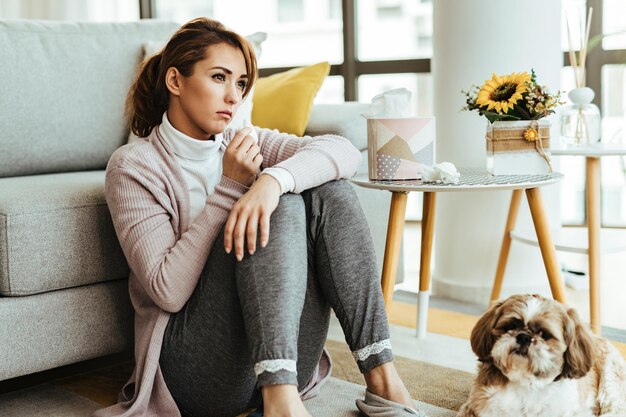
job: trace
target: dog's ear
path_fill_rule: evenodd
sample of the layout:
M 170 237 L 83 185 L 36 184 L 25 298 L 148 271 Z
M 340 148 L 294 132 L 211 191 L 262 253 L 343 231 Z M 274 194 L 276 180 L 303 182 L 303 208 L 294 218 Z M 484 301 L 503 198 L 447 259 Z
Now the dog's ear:
M 499 300 L 498 302 L 494 302 L 484 315 L 480 318 L 472 330 L 470 340 L 472 349 L 478 357 L 480 361 L 485 363 L 491 361 L 491 351 L 495 342 L 495 338 L 492 331 L 501 314 L 501 307 L 504 302 Z
M 567 348 L 564 354 L 564 362 L 562 372 L 556 379 L 567 378 L 573 379 L 582 377 L 587 374 L 594 364 L 596 353 L 596 349 L 592 339 L 593 337 L 590 332 L 581 321 L 577 313 L 574 309 L 570 308 L 567 311 L 567 317 L 564 324 L 565 330 L 565 341 Z

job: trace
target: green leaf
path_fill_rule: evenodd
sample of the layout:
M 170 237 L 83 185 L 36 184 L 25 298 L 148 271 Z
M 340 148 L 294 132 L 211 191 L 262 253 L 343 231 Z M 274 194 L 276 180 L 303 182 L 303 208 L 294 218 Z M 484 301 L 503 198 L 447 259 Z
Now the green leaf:
M 517 103 L 516 105 L 515 103 L 514 108 L 519 114 L 521 116 L 520 119 L 525 120 L 530 120 L 531 118 L 530 114 L 520 106 Z
M 487 111 L 483 111 L 482 114 L 483 115 L 488 119 L 491 124 L 495 121 L 505 121 L 522 120 L 518 117 L 513 115 L 507 114 L 500 114 L 495 112 Z

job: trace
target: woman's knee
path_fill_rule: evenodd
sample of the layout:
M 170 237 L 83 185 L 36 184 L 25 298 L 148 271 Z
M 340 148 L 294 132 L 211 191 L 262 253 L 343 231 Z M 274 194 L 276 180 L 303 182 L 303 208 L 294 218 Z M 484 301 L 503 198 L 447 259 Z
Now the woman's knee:
M 306 223 L 305 206 L 302 198 L 300 195 L 288 193 L 281 196 L 278 205 L 270 217 L 270 231 L 278 230 L 285 231 L 304 232 Z
M 308 190 L 303 193 L 304 200 L 309 200 L 311 205 L 311 209 L 314 214 L 318 214 L 323 210 L 329 210 L 333 212 L 346 210 L 352 212 L 355 210 L 361 210 L 360 202 L 351 184 L 346 180 L 338 180 L 328 182 L 312 189 Z

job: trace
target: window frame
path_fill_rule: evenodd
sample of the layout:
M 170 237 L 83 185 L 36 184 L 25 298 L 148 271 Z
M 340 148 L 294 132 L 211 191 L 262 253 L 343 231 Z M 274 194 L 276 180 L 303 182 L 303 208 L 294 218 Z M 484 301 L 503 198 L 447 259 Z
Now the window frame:
M 343 63 L 331 65 L 329 75 L 342 76 L 344 83 L 344 101 L 358 101 L 358 77 L 362 75 L 412 73 L 418 74 L 431 72 L 431 59 L 427 58 L 369 61 L 359 61 L 357 50 L 357 19 L 356 0 L 342 0 L 343 43 L 344 59 Z M 602 109 L 602 66 L 608 64 L 623 64 L 621 55 L 626 49 L 614 50 L 604 50 L 601 43 L 589 53 L 586 62 L 586 85 L 595 91 L 594 103 Z M 603 0 L 587 0 L 587 6 L 594 9 L 590 29 L 590 38 L 602 34 L 603 6 Z M 139 0 L 140 8 L 140 18 L 154 18 L 156 14 L 156 0 Z M 272 68 L 259 68 L 259 76 L 264 77 L 294 68 L 295 67 L 276 67 Z M 567 50 L 563 55 L 563 66 L 571 66 Z M 569 224 L 566 226 L 584 226 L 586 222 L 586 206 L 582 224 Z M 626 228 L 626 226 L 615 226 L 621 228 Z

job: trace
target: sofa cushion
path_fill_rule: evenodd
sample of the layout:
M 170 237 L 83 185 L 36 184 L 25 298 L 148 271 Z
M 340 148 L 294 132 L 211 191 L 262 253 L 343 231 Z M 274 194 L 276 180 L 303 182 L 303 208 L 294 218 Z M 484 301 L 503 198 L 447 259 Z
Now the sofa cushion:
M 86 23 L 0 19 L 0 115 L 0 177 L 98 169 L 104 169 L 113 151 L 126 142 L 128 130 L 124 117 L 125 98 L 143 54 L 142 45 L 149 40 L 167 40 L 179 26 L 171 22 L 145 21 L 118 23 Z
M 127 277 L 129 270 L 122 251 L 116 237 L 104 196 L 104 171 L 86 171 L 88 172 L 53 174 L 7 178 L 0 178 L 0 294 L 6 296 L 19 296 Z
M 294 68 L 284 72 L 278 73 L 259 79 L 256 84 L 253 97 L 252 124 L 263 128 L 276 129 L 282 132 L 302 136 L 306 128 L 315 96 L 319 90 L 330 70 L 330 64 L 326 61 L 305 67 Z

